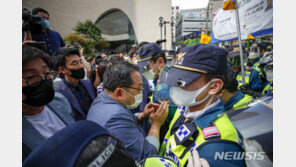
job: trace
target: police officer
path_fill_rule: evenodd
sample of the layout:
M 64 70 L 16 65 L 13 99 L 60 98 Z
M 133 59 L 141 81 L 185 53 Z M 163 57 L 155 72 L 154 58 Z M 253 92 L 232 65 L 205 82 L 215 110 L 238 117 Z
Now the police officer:
M 243 85 L 243 77 L 241 71 L 241 64 L 240 57 L 239 46 L 237 45 L 233 45 L 235 46 L 230 46 L 228 49 L 228 59 L 231 63 L 234 74 L 236 79 L 237 79 L 238 83 L 238 88 Z M 249 83 L 249 79 L 251 72 L 245 69 L 246 62 L 244 65 L 244 69 L 245 83 Z M 248 52 L 243 48 L 243 56 L 246 60 L 247 58 Z
M 263 83 L 263 88 L 261 94 L 266 96 L 273 95 L 273 55 L 274 54 L 270 53 L 266 55 L 260 63 L 260 65 L 259 66 L 262 72 L 262 78 L 264 85 Z
M 149 98 L 150 102 L 157 103 L 161 104 L 160 103 L 159 99 L 157 99 L 154 95 L 154 91 L 157 86 L 157 81 L 159 77 L 163 73 L 166 68 L 166 64 L 167 60 L 166 59 L 165 52 L 161 50 L 161 48 L 155 43 L 149 43 L 142 46 L 142 47 L 137 50 L 136 54 L 138 58 L 138 64 L 137 64 L 141 69 L 141 75 L 145 76 L 143 78 L 142 76 L 143 83 L 147 80 L 148 80 L 151 90 L 149 96 Z M 160 133 L 160 141 L 162 141 L 165 135 L 168 128 L 169 123 L 173 116 L 175 111 L 176 111 L 177 107 L 170 105 L 169 108 L 169 115 L 165 123 L 161 128 Z
M 176 63 L 169 72 L 160 79 L 171 86 L 170 93 L 172 101 L 179 106 L 171 122 L 160 151 L 160 155 L 173 159 L 176 164 L 181 167 L 186 166 L 189 154 L 194 150 L 197 149 L 201 158 L 205 158 L 211 166 L 244 166 L 244 160 L 235 160 L 215 159 L 215 155 L 225 152 L 242 152 L 240 139 L 238 133 L 226 114 L 224 114 L 224 106 L 222 100 L 216 95 L 223 89 L 227 66 L 227 50 L 212 45 L 202 44 L 198 44 L 183 48 L 178 55 L 178 59 Z
M 250 49 L 248 57 L 248 62 L 244 64 L 247 71 L 251 71 L 253 68 L 254 67 L 258 66 L 260 64 L 258 63 L 260 60 L 260 53 L 263 51 L 260 51 L 259 46 L 258 48 L 256 44 L 254 47 L 254 44 L 251 48 L 250 46 Z
M 231 67 L 231 63 L 229 62 L 228 61 L 227 75 L 226 82 L 224 87 L 219 94 L 219 96 L 222 100 L 224 104 L 224 107 L 226 111 L 233 108 L 233 109 L 237 110 L 238 109 L 246 108 L 247 106 L 245 105 L 253 100 L 252 96 L 242 93 L 241 90 L 238 90 L 238 82 L 235 77 L 234 73 Z
M 166 59 L 165 54 L 161 49 L 156 43 L 150 43 L 143 45 L 141 48 L 137 50 L 136 54 L 138 61 L 137 65 L 140 66 L 141 70 L 141 73 L 148 81 L 151 80 L 153 81 L 153 85 L 151 85 L 154 89 L 154 87 L 156 84 L 157 79 L 160 73 L 166 66 Z

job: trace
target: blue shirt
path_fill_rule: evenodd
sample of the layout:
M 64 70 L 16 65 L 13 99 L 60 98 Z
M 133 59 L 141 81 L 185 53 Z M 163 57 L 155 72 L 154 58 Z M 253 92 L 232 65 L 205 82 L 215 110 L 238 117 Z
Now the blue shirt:
M 60 47 L 64 47 L 65 45 L 65 44 L 61 36 L 58 32 L 48 29 L 49 30 L 45 33 L 36 34 L 32 34 L 32 40 L 35 41 L 41 41 L 46 42 L 47 48 L 47 54 L 51 55 L 50 56 L 54 55 L 52 54 L 57 51 Z
M 145 138 L 144 133 L 138 123 L 136 118 L 132 112 L 114 100 L 106 93 L 102 91 L 93 102 L 90 109 L 86 119 L 97 123 L 103 127 L 120 140 L 124 145 L 135 160 L 139 161 L 149 156 L 157 153 L 158 148 L 152 144 L 151 140 L 157 140 L 156 137 L 150 136 Z M 158 142 L 160 141 L 153 141 Z M 158 146 L 159 148 L 159 142 Z

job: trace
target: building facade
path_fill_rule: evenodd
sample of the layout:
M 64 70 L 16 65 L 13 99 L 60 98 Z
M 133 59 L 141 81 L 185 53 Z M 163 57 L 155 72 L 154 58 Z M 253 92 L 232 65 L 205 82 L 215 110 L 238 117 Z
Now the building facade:
M 51 26 L 50 28 L 59 32 L 62 36 L 62 37 L 74 32 L 73 29 L 78 21 L 83 22 L 88 19 L 96 23 L 103 31 L 103 37 L 109 40 L 113 49 L 125 48 L 124 44 L 130 45 L 139 43 L 143 41 L 154 42 L 160 39 L 159 17 L 161 16 L 166 20 L 171 20 L 172 15 L 171 0 L 107 0 L 87 0 L 83 1 L 71 0 L 64 0 L 60 1 L 52 0 L 22 0 L 22 7 L 31 10 L 36 7 L 40 7 L 46 9 L 50 15 Z M 167 49 L 171 48 L 171 33 L 167 33 L 167 38 L 166 47 Z
M 181 11 L 177 13 L 176 18 L 176 25 L 175 30 L 176 28 L 176 34 L 175 39 L 176 37 L 176 43 L 178 43 L 182 41 L 182 37 L 196 31 L 202 30 L 202 29 L 207 27 L 207 9 L 205 8 L 200 8 L 196 9 L 191 9 L 179 10 Z M 210 22 L 208 22 L 208 26 L 210 26 Z

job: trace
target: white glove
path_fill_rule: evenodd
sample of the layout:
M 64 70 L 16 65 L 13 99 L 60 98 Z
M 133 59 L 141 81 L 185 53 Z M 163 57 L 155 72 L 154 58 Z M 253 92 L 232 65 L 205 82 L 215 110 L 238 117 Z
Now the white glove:
M 204 158 L 200 158 L 199 155 L 199 154 L 196 149 L 195 151 L 194 149 L 193 153 L 188 156 L 188 163 L 187 167 L 210 167 L 209 163 Z

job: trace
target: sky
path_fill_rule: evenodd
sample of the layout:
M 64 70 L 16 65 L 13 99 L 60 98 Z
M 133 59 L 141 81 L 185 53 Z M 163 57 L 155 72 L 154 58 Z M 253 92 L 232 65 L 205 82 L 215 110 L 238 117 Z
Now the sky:
M 180 6 L 180 9 L 186 9 L 199 8 L 203 8 L 207 6 L 209 0 L 172 0 L 172 6 Z

